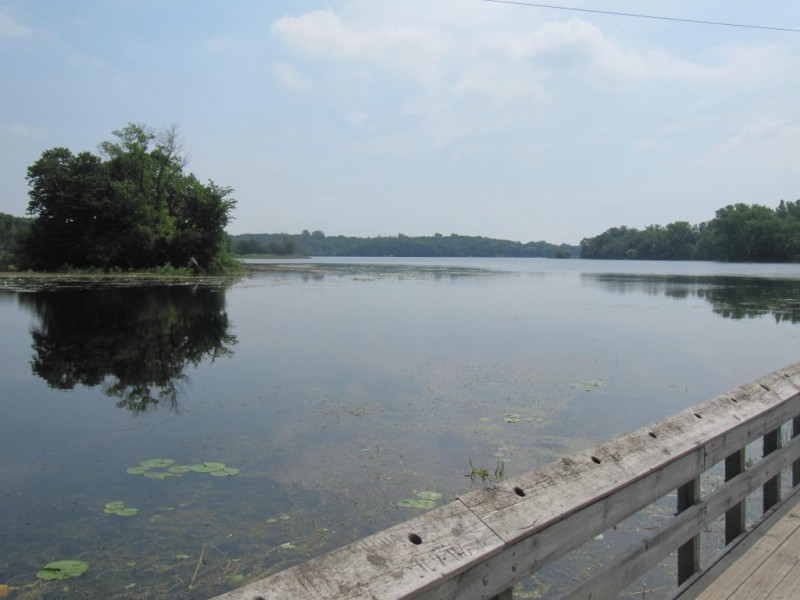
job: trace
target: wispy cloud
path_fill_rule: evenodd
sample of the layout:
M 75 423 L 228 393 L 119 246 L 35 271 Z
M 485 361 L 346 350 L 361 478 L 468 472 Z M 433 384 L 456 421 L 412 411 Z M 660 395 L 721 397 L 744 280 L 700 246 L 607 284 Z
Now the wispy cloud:
M 0 37 L 29 38 L 33 36 L 34 30 L 31 28 L 21 24 L 8 15 L 0 11 Z
M 306 77 L 301 74 L 291 65 L 285 62 L 277 62 L 272 65 L 272 73 L 283 85 L 290 89 L 297 90 L 305 90 L 313 87 L 313 83 L 311 79 Z

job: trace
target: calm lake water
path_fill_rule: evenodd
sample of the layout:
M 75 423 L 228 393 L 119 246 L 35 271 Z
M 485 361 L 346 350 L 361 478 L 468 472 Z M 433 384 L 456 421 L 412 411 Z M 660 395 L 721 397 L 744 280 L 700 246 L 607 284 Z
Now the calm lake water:
M 751 265 L 516 259 L 319 259 L 257 271 L 230 285 L 27 288 L 25 282 L 8 281 L 0 289 L 0 402 L 3 408 L 0 444 L 0 584 L 10 585 L 12 598 L 208 598 L 421 513 L 423 509 L 403 506 L 425 491 L 442 494 L 439 505 L 482 483 L 469 478 L 470 465 L 493 472 L 500 464 L 511 477 L 702 401 L 800 359 L 800 265 Z M 69 559 L 90 565 L 80 578 L 40 581 L 36 573 L 49 562 Z

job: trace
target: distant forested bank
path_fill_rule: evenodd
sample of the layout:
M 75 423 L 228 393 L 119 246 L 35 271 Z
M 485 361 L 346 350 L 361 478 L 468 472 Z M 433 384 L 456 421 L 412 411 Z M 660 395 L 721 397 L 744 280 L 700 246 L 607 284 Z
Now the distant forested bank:
M 787 203 L 782 200 L 775 209 L 760 205 L 734 204 L 717 210 L 714 220 L 694 225 L 681 220 L 665 226 L 651 225 L 642 230 L 622 226 L 612 228 L 597 236 L 583 239 L 580 245 L 582 258 L 593 259 L 672 260 L 706 260 L 732 262 L 800 262 L 800 200 Z
M 542 241 L 524 243 L 483 237 L 459 235 L 409 236 L 401 234 L 397 236 L 363 238 L 343 236 L 327 236 L 321 231 L 310 232 L 306 230 L 299 234 L 243 234 L 232 236 L 232 248 L 238 255 L 315 256 L 406 257 L 524 257 L 579 258 L 580 247 L 565 244 L 557 245 Z

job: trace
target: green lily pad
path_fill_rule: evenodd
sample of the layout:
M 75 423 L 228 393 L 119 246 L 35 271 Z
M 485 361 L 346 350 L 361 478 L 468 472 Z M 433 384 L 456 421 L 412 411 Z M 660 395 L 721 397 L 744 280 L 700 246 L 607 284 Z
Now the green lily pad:
M 103 512 L 107 514 L 113 514 L 124 517 L 136 515 L 140 509 L 129 507 L 125 507 L 125 503 L 122 501 L 114 501 L 105 504 Z
M 225 469 L 226 467 L 224 463 L 212 462 L 203 462 L 205 463 L 196 464 L 191 466 L 191 470 L 197 472 L 203 472 L 208 473 Z
M 151 470 L 147 467 L 137 466 L 135 467 L 130 467 L 125 471 L 129 474 L 143 474 Z
M 434 500 L 420 499 L 404 499 L 397 502 L 399 507 L 407 508 L 430 509 L 434 508 L 435 504 Z
M 220 470 L 210 471 L 209 474 L 213 476 L 223 477 L 232 476 L 237 474 L 241 471 L 238 468 L 226 467 Z
M 37 572 L 37 577 L 44 580 L 61 580 L 82 575 L 87 570 L 89 565 L 86 562 L 74 560 L 63 560 L 49 563 Z
M 173 465 L 168 468 L 169 473 L 175 473 L 177 474 L 191 472 L 192 467 L 187 465 Z
M 175 557 L 177 559 L 182 559 L 180 560 L 189 559 L 190 557 L 190 555 L 186 554 L 176 554 Z
M 417 497 L 423 500 L 436 501 L 442 498 L 442 494 L 437 492 L 431 491 L 422 491 L 417 493 Z
M 142 467 L 151 468 L 160 468 L 167 467 L 175 463 L 174 459 L 160 458 L 150 459 L 143 461 L 140 463 Z
M 166 472 L 155 472 L 149 471 L 142 474 L 143 477 L 162 480 L 163 479 L 174 476 L 172 473 Z
M 505 415 L 504 420 L 508 423 L 518 423 L 522 421 L 523 419 L 522 415 L 514 413 L 510 413 L 510 414 Z

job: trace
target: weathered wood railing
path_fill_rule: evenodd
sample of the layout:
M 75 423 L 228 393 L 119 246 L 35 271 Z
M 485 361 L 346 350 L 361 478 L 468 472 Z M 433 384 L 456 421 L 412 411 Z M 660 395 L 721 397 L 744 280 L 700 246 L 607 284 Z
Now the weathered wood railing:
M 468 493 L 451 503 L 312 560 L 218 597 L 225 600 L 353 598 L 366 599 L 511 599 L 513 585 L 668 494 L 678 489 L 677 515 L 583 581 L 564 598 L 595 600 L 613 597 L 678 549 L 678 584 L 689 579 L 700 570 L 699 535 L 711 522 L 725 514 L 725 537 L 728 544 L 745 532 L 745 501 L 749 493 L 762 486 L 764 512 L 780 501 L 781 470 L 793 464 L 793 487 L 800 483 L 800 362 L 691 408 L 578 454 L 496 486 Z M 726 482 L 702 497 L 699 482 L 703 473 L 724 460 Z M 744 448 L 763 437 L 763 457 L 748 467 Z M 792 423 L 791 440 L 782 445 L 782 426 Z

